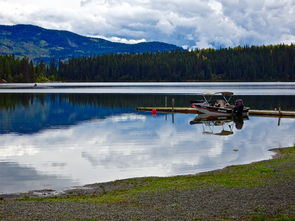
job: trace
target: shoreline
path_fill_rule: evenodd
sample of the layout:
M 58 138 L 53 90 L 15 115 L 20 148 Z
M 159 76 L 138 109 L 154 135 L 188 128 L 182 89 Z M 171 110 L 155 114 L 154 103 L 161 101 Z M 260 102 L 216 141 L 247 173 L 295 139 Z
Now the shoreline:
M 255 163 L 278 159 L 282 156 L 281 150 L 285 149 L 287 148 L 272 148 L 267 150 L 274 153 L 270 159 L 255 161 L 249 163 L 243 164 L 237 164 L 229 165 L 219 169 L 215 169 L 207 171 L 190 174 L 179 175 L 169 176 L 157 176 L 137 177 L 127 178 L 110 181 L 102 182 L 92 183 L 70 187 L 66 187 L 65 189 L 60 191 L 53 189 L 40 189 L 30 190 L 23 192 L 4 193 L 0 193 L 0 200 L 11 199 L 16 199 L 24 197 L 34 198 L 35 197 L 45 198 L 52 197 L 57 197 L 65 195 L 69 192 L 76 191 L 91 190 L 96 188 L 99 186 L 111 186 L 115 183 L 123 182 L 131 180 L 146 179 L 153 178 L 158 179 L 173 178 L 189 176 L 196 176 L 200 175 L 213 173 L 215 172 L 224 170 L 229 167 L 248 165 Z
M 273 220 L 277 218 L 285 218 L 279 220 L 294 220 L 295 214 L 295 146 L 287 148 L 276 148 L 270 150 L 276 152 L 272 159 L 241 165 L 228 166 L 223 169 L 200 173 L 195 175 L 185 175 L 170 177 L 154 177 L 134 178 L 104 183 L 97 183 L 85 185 L 78 189 L 69 190 L 64 193 L 53 196 L 38 197 L 28 194 L 21 194 L 17 196 L 0 196 L 0 220 L 14 220 L 18 219 L 33 220 L 108 220 L 211 220 Z M 7 219 L 6 214 L 11 214 Z M 254 219 L 256 216 L 261 219 Z

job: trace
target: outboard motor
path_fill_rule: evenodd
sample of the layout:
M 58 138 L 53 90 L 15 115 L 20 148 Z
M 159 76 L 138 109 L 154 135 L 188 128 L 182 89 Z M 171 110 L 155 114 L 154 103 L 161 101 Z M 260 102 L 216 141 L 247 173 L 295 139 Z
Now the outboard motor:
M 244 107 L 244 104 L 242 99 L 237 99 L 239 100 L 236 100 L 234 109 L 234 113 L 239 114 L 237 115 L 242 115 Z

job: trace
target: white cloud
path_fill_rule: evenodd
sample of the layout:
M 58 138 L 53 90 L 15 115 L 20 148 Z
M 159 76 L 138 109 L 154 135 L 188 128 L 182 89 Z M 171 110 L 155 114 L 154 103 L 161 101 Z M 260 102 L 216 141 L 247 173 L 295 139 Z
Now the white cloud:
M 8 24 L 29 23 L 42 26 L 46 28 L 63 29 L 76 32 L 83 35 L 99 36 L 119 42 L 130 43 L 142 42 L 144 38 L 148 41 L 160 41 L 192 47 L 211 47 L 262 44 L 294 43 L 295 33 L 294 21 L 295 13 L 295 2 L 291 0 L 276 1 L 272 0 L 211 0 L 207 1 L 203 0 L 123 0 L 71 0 L 42 2 L 35 0 L 0 0 L 0 24 Z
M 134 39 L 130 39 L 115 37 L 107 37 L 99 35 L 88 35 L 88 37 L 99 38 L 101 38 L 109 41 L 121 43 L 130 44 L 135 44 L 139 43 L 146 42 L 146 39 L 137 39 L 139 40 Z

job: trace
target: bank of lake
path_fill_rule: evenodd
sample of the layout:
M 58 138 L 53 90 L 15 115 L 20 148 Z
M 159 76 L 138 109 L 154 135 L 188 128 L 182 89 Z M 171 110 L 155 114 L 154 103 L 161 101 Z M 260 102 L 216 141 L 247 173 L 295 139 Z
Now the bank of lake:
M 230 166 L 220 170 L 192 175 L 168 177 L 149 177 L 128 179 L 105 183 L 90 184 L 79 188 L 73 189 L 57 195 L 52 195 L 50 190 L 44 191 L 36 195 L 35 191 L 13 195 L 2 195 L 0 199 L 0 220 L 7 220 L 289 220 L 295 220 L 295 146 L 287 148 L 272 149 L 277 152 L 273 159 L 244 165 L 238 165 Z

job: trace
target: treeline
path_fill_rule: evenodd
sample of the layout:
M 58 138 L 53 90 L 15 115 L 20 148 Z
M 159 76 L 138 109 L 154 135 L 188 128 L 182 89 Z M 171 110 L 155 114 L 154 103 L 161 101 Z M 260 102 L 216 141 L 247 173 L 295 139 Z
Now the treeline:
M 12 55 L 0 55 L 0 80 L 4 80 L 9 83 L 20 83 L 39 82 L 43 82 L 52 81 L 56 80 L 57 72 L 58 70 L 56 66 L 54 61 L 50 61 L 50 65 L 46 65 L 42 60 L 39 64 L 34 65 L 32 61 L 28 57 L 19 58 Z
M 106 82 L 107 81 L 295 81 L 295 45 L 280 45 L 241 47 L 216 49 L 199 49 L 192 51 L 179 51 L 152 53 L 134 54 L 120 54 L 89 57 L 75 58 L 56 64 L 52 61 L 48 66 L 42 62 L 34 66 L 27 58 L 17 59 L 12 56 L 2 56 L 0 59 L 0 77 L 12 81 L 26 82 L 50 79 L 62 81 L 75 81 L 79 82 L 90 81 Z M 4 77 L 9 75 L 2 67 L 9 67 L 13 69 L 9 73 L 12 78 Z M 11 66 L 7 65 L 3 65 L 3 60 L 12 59 Z M 15 64 L 18 68 L 12 68 Z M 24 68 L 27 64 L 29 68 Z

